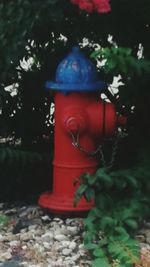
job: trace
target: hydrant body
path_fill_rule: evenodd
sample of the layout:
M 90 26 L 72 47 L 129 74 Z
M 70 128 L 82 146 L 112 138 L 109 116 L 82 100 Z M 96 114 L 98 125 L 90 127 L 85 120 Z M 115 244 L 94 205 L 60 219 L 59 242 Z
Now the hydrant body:
M 47 209 L 56 214 L 67 214 L 74 215 L 81 214 L 88 211 L 93 206 L 93 202 L 87 202 L 83 197 L 75 208 L 73 204 L 75 192 L 80 182 L 79 177 L 85 173 L 93 173 L 97 170 L 99 162 L 97 156 L 91 156 L 90 152 L 98 150 L 97 149 L 100 145 L 105 137 L 113 135 L 116 127 L 117 117 L 115 109 L 113 104 L 101 101 L 97 90 L 88 90 L 87 83 L 86 84 L 86 90 L 73 90 L 68 88 L 72 86 L 72 82 L 67 86 L 64 82 L 59 83 L 58 79 L 63 79 L 60 76 L 57 80 L 56 86 L 64 84 L 60 90 L 55 90 L 55 119 L 54 142 L 53 180 L 53 189 L 51 193 L 47 192 L 42 194 L 39 199 L 39 205 L 42 207 Z M 73 66 L 76 71 L 78 62 L 74 60 L 71 66 Z M 64 60 L 63 63 L 58 69 L 62 76 L 62 74 L 60 70 L 67 64 Z M 56 89 L 54 84 L 48 84 L 48 87 Z M 74 146 L 74 142 L 78 142 L 77 147 Z

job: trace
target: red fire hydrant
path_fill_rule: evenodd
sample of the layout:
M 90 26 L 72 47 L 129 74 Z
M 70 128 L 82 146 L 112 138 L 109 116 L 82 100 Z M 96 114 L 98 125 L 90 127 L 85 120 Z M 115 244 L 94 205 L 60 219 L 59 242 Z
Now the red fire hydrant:
M 113 135 L 115 131 L 118 119 L 114 105 L 100 100 L 99 91 L 107 86 L 107 84 L 97 79 L 96 70 L 95 66 L 76 48 L 74 48 L 72 53 L 59 64 L 56 74 L 56 82 L 47 82 L 46 87 L 55 90 L 55 114 L 54 149 L 53 189 L 52 193 L 47 192 L 42 194 L 39 199 L 39 205 L 57 214 L 80 214 L 89 210 L 93 206 L 93 202 L 89 203 L 83 197 L 75 208 L 73 204 L 75 192 L 79 184 L 76 182 L 82 174 L 87 173 L 93 174 L 98 168 L 98 160 L 95 155 L 104 137 Z

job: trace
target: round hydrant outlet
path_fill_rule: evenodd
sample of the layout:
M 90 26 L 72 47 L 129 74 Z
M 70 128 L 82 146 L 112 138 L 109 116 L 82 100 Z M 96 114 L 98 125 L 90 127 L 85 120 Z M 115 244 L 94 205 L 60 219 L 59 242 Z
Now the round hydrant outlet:
M 82 215 L 93 207 L 93 201 L 87 202 L 83 196 L 76 207 L 73 206 L 75 192 L 80 183 L 80 176 L 85 173 L 93 174 L 97 170 L 99 163 L 97 157 L 92 155 L 92 152 L 97 150 L 98 146 L 102 143 L 104 137 L 113 135 L 116 128 L 117 120 L 116 112 L 113 104 L 102 102 L 99 96 L 99 91 L 107 87 L 106 83 L 98 79 L 95 66 L 76 48 L 58 65 L 56 73 L 56 82 L 47 82 L 46 85 L 47 89 L 55 90 L 55 116 L 54 139 L 54 150 L 53 173 L 53 188 L 52 192 L 47 192 L 42 194 L 39 199 L 39 205 L 53 213 L 67 215 L 67 214 L 75 216 Z

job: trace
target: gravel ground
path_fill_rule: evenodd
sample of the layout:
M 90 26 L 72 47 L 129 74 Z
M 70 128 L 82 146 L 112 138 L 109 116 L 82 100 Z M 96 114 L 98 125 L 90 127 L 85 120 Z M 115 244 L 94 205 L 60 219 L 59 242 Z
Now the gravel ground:
M 41 210 L 38 206 L 33 205 L 25 206 L 21 204 L 16 204 L 0 203 L 0 266 L 3 267 L 91 267 L 91 261 L 88 252 L 84 248 L 82 240 L 83 220 L 80 218 L 73 218 L 62 219 L 48 215 Z M 150 267 L 150 223 L 145 223 L 144 229 L 141 229 L 136 237 L 140 241 L 142 258 L 144 262 L 146 258 L 147 265 L 140 265 L 138 266 Z
M 85 251 L 82 241 L 82 234 L 83 222 L 81 218 L 73 218 L 75 219 L 68 218 L 63 220 L 46 214 L 37 206 L 19 206 L 0 203 L 0 266 L 5 267 L 20 267 L 18 266 L 27 267 L 87 267 L 92 265 L 87 251 Z

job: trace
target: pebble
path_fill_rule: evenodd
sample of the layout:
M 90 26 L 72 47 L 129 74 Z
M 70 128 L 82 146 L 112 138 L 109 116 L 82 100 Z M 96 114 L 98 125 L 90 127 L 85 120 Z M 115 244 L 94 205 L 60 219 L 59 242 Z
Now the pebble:
M 68 237 L 62 234 L 58 234 L 54 236 L 54 239 L 58 241 L 63 241 L 68 240 Z
M 11 233 L 6 233 L 6 235 L 3 235 L 3 241 L 8 242 L 12 241 L 13 240 L 19 240 L 19 236 L 17 235 L 15 235 Z
M 11 215 L 16 214 L 17 211 L 16 208 L 12 208 L 12 209 L 7 210 L 3 213 L 6 215 Z
M 3 241 L 3 236 L 4 235 L 0 234 L 0 241 Z
M 7 260 L 10 260 L 12 258 L 12 254 L 8 251 L 5 252 L 0 254 L 0 261 L 3 262 Z
M 65 248 L 65 249 L 62 250 L 62 254 L 65 256 L 67 256 L 71 254 L 72 250 L 70 249 Z
M 65 241 L 67 240 L 61 242 L 63 248 L 64 247 L 70 247 L 68 246 L 72 243 L 69 241 Z
M 13 240 L 9 242 L 10 247 L 16 247 L 20 245 L 20 241 L 18 240 Z
M 150 232 L 146 237 L 146 244 L 147 242 L 150 246 Z
M 37 227 L 36 223 L 34 226 L 34 224 L 29 226 L 28 225 L 28 230 L 31 231 L 36 229 Z
M 41 240 L 44 242 L 49 242 L 53 240 L 54 238 L 54 236 L 52 232 L 47 232 L 41 236 Z
M 47 223 L 51 221 L 50 217 L 47 215 L 45 215 L 41 217 L 42 221 Z
M 7 261 L 9 262 L 5 262 L 1 265 L 0 266 L 3 267 L 20 267 L 20 265 L 17 261 L 11 260 Z
M 43 242 L 43 244 L 44 248 L 49 249 L 50 249 L 50 243 L 48 242 Z
M 23 241 L 28 241 L 33 238 L 33 236 L 32 232 L 24 232 L 26 233 L 22 233 L 20 236 L 20 240 Z
M 70 241 L 69 248 L 72 250 L 74 250 L 77 246 L 76 242 L 72 241 L 71 243 Z
M 143 235 L 136 235 L 136 239 L 140 242 L 145 242 L 145 236 Z

